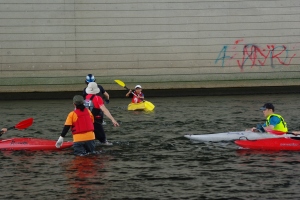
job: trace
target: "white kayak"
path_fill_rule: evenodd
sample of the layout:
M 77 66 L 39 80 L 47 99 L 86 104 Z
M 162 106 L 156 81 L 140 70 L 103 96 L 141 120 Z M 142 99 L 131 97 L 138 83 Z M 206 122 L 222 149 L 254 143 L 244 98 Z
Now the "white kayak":
M 228 141 L 242 139 L 254 140 L 256 139 L 271 138 L 288 137 L 290 137 L 285 134 L 283 135 L 277 135 L 269 133 L 260 133 L 249 131 L 241 131 L 237 132 L 233 132 L 217 133 L 213 134 L 193 135 L 185 135 L 183 136 L 191 140 L 198 141 L 207 142 L 211 141 L 213 142 L 224 141 Z

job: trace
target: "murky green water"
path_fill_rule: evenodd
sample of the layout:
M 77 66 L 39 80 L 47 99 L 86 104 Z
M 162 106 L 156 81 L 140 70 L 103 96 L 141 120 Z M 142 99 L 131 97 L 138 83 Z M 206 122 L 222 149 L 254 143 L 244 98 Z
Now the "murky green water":
M 106 117 L 107 124 L 105 128 L 108 140 L 115 144 L 111 147 L 96 146 L 100 154 L 84 157 L 76 157 L 72 155 L 72 149 L 56 152 L 0 152 L 0 199 L 299 199 L 300 195 L 298 191 L 300 185 L 298 180 L 300 159 L 300 152 L 268 152 L 238 150 L 237 146 L 232 142 L 204 143 L 194 143 L 183 137 L 184 134 L 201 134 L 243 130 L 264 121 L 264 117 L 258 109 L 266 102 L 273 102 L 277 112 L 281 114 L 288 123 L 290 130 L 299 130 L 300 94 L 286 95 L 226 96 L 159 98 L 147 99 L 156 105 L 155 111 L 151 113 L 126 111 L 129 99 L 111 99 L 111 103 L 107 106 L 115 118 L 121 123 L 121 127 L 113 127 Z M 24 131 L 12 130 L 1 138 L 22 137 L 31 137 L 57 140 L 62 129 L 67 114 L 73 109 L 71 100 L 39 101 L 1 101 L 2 126 L 11 126 L 24 119 L 32 116 L 35 120 L 34 124 L 28 129 Z M 72 140 L 70 132 L 64 140 Z

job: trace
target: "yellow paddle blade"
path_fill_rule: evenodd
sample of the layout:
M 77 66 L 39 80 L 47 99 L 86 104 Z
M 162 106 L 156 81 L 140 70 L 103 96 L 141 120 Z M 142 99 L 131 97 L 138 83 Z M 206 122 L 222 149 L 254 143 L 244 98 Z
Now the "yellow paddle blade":
M 153 109 L 154 111 L 155 106 L 150 102 L 148 101 L 144 101 L 145 106 L 146 110 L 152 111 Z
M 122 87 L 126 87 L 124 82 L 120 80 L 114 80 L 116 83 Z

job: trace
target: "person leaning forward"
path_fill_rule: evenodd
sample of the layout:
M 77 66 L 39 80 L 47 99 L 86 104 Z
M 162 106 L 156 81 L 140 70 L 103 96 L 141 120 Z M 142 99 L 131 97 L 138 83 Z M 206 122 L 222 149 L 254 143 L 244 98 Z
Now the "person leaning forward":
M 63 143 L 63 139 L 67 133 L 70 128 L 71 128 L 73 136 L 73 140 L 74 144 L 73 146 L 75 155 L 84 155 L 95 152 L 95 135 L 93 131 L 94 130 L 93 121 L 94 123 L 94 118 L 92 114 L 84 105 L 84 101 L 83 97 L 79 95 L 75 95 L 73 98 L 73 102 L 75 109 L 75 110 L 69 113 L 66 120 L 64 127 L 60 136 L 57 142 L 56 143 L 56 147 L 59 148 L 61 147 Z
M 287 123 L 286 123 L 281 115 L 277 114 L 274 113 L 275 109 L 275 107 L 270 103 L 265 103 L 260 109 L 263 113 L 266 118 L 266 122 L 263 125 L 259 124 L 255 127 L 252 128 L 251 131 L 256 132 L 267 132 L 267 130 L 275 130 L 284 132 L 288 132 Z
M 87 95 L 85 101 L 85 106 L 88 107 L 91 111 L 93 115 L 95 120 L 94 123 L 94 131 L 96 139 L 97 139 L 103 144 L 108 145 L 112 144 L 106 140 L 106 136 L 102 125 L 103 116 L 101 116 L 101 111 L 111 120 L 114 126 L 119 126 L 118 122 L 115 120 L 109 111 L 105 106 L 101 97 L 97 95 L 99 93 L 99 89 L 96 83 L 94 82 L 90 82 L 87 87 L 86 90 Z

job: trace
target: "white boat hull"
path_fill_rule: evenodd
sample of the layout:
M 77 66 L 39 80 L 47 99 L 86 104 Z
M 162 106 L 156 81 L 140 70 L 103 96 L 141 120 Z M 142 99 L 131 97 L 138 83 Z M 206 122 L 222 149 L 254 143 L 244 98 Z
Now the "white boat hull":
M 259 133 L 248 131 L 241 131 L 237 132 L 233 132 L 217 133 L 213 134 L 193 135 L 185 135 L 183 136 L 191 140 L 198 141 L 207 142 L 211 141 L 213 142 L 224 141 L 228 141 L 242 139 L 246 139 L 252 140 L 266 138 L 273 138 L 284 137 L 288 137 L 286 134 L 282 135 L 278 135 L 267 133 Z

